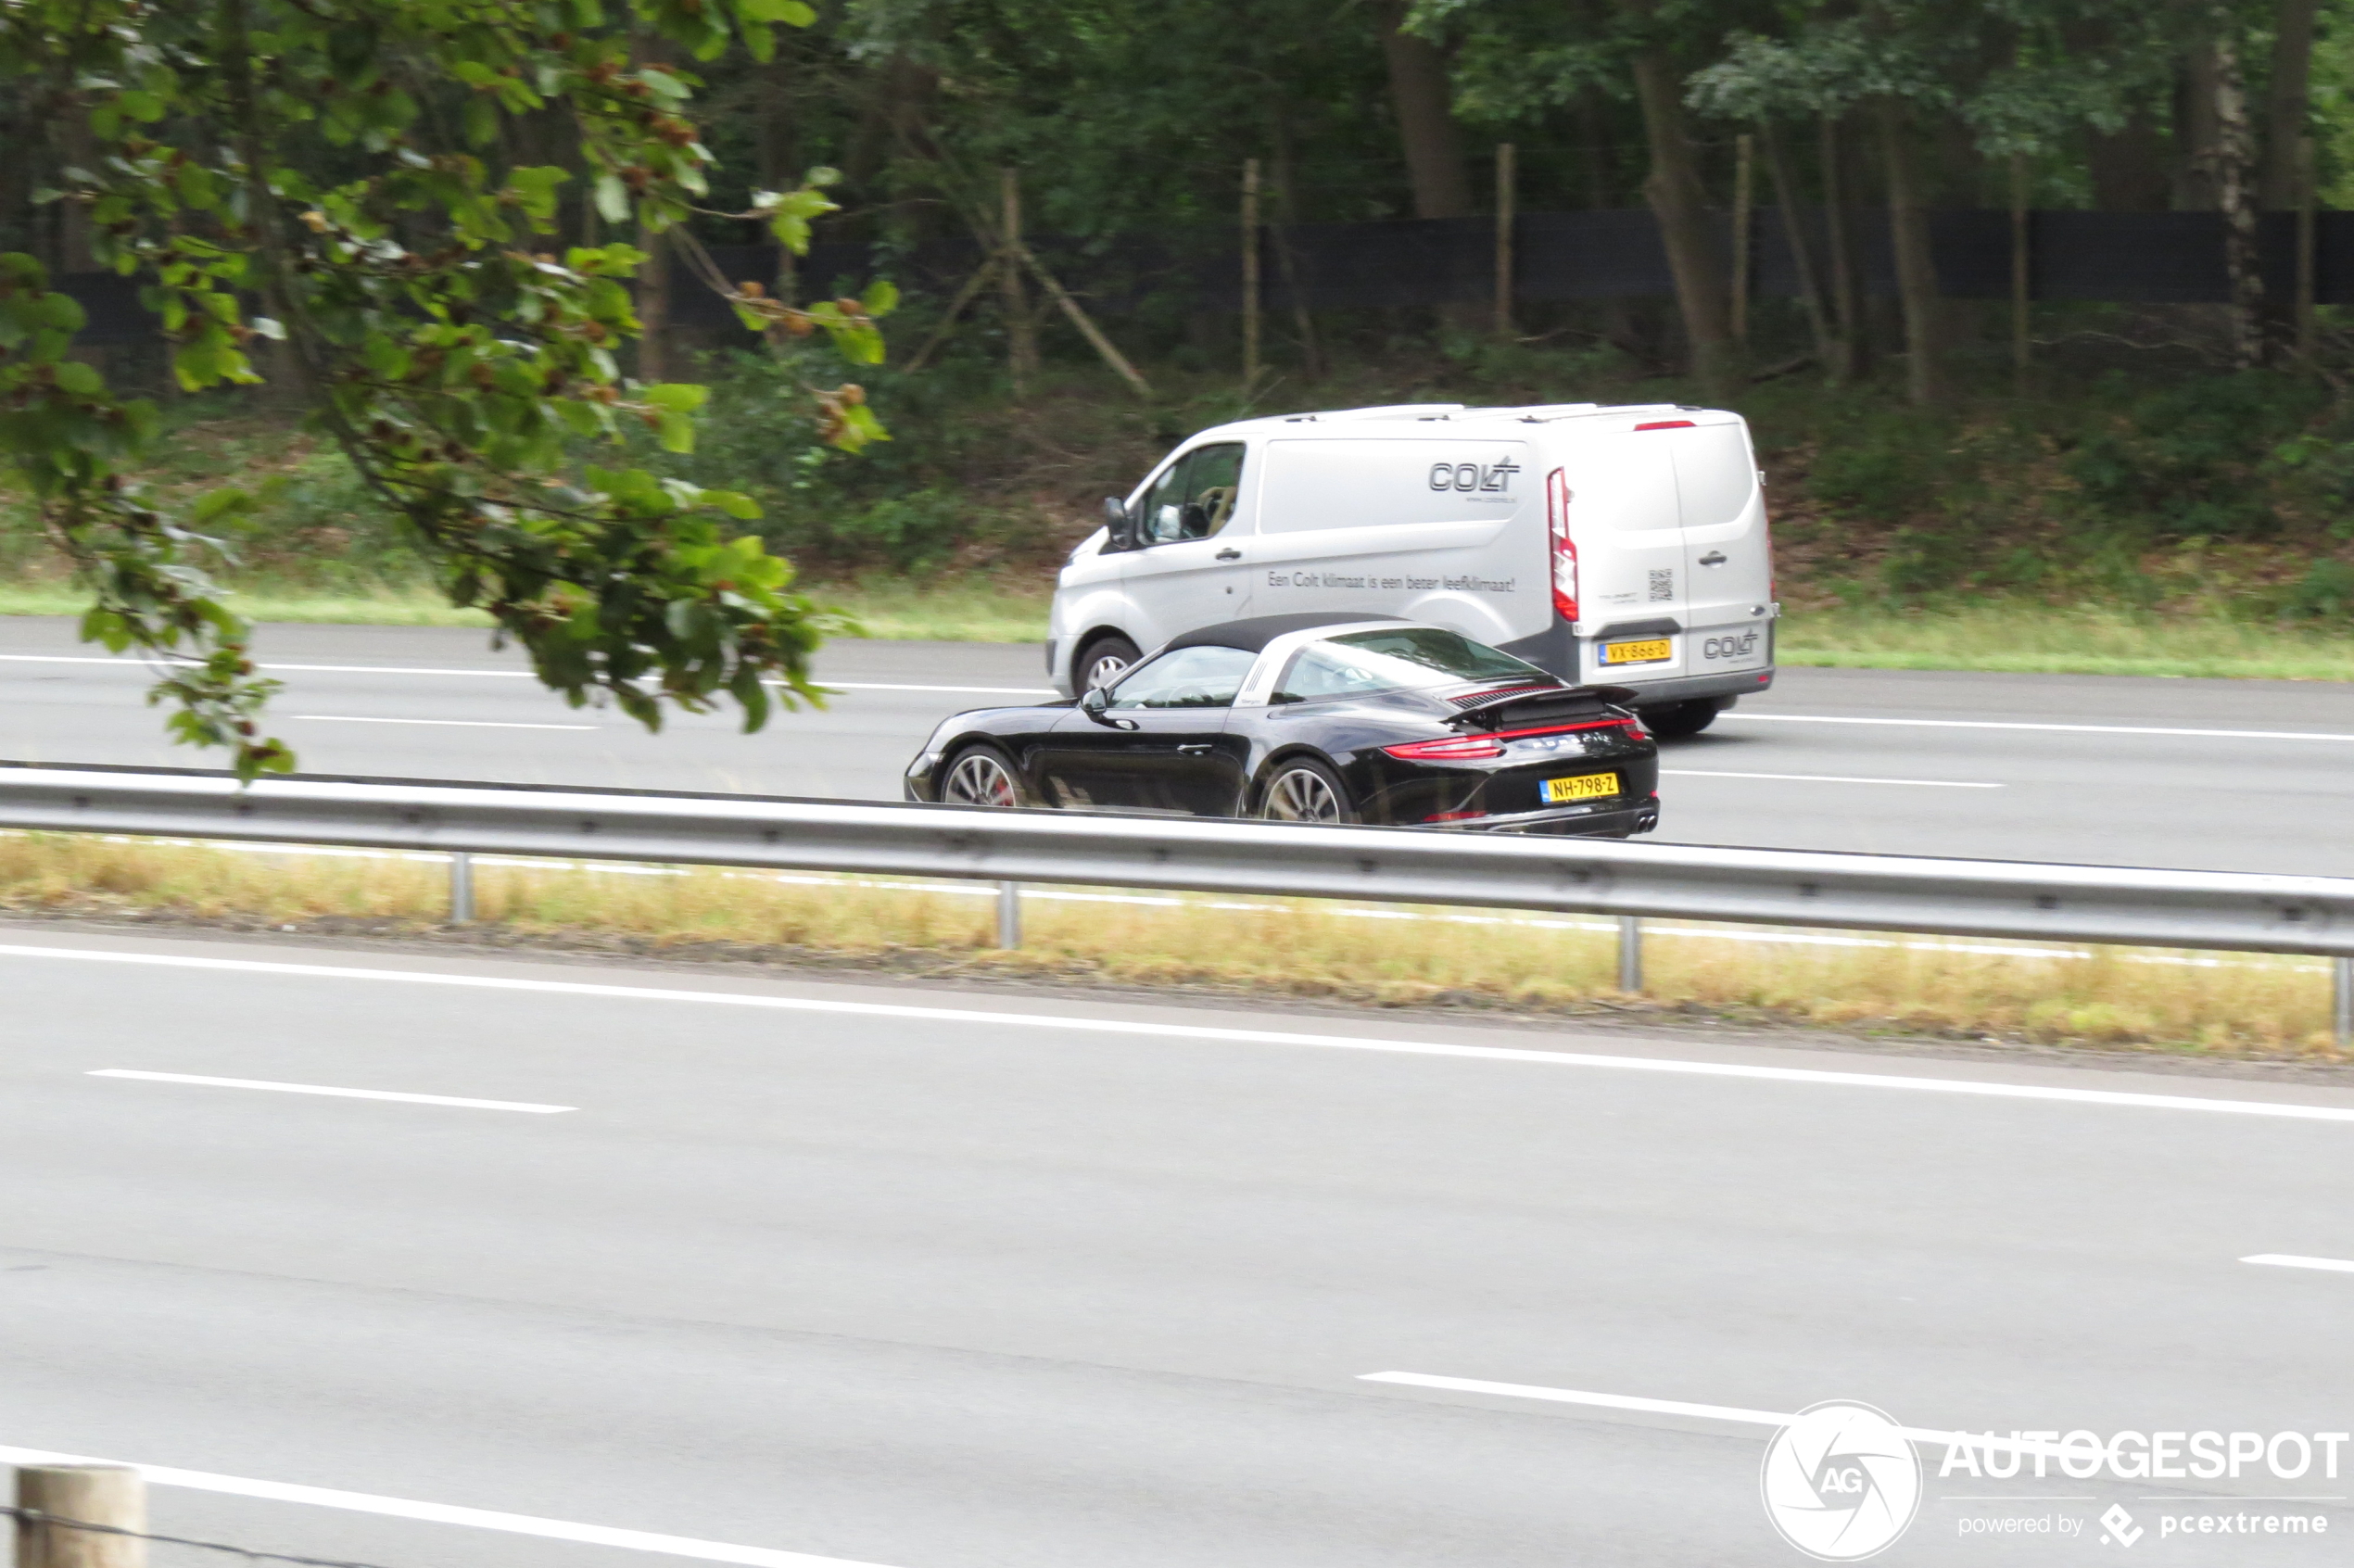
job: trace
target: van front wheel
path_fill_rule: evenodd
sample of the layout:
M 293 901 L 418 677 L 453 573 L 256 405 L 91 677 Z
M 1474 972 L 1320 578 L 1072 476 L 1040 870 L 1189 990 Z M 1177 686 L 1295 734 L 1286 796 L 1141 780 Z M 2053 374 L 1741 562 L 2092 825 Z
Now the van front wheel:
M 1710 699 L 1701 699 L 1642 708 L 1638 712 L 1644 724 L 1656 738 L 1666 740 L 1686 738 L 1701 733 L 1710 727 L 1722 710 L 1717 702 Z
M 1076 664 L 1079 689 L 1082 692 L 1110 685 L 1127 668 L 1138 661 L 1141 652 L 1133 642 L 1121 636 L 1106 636 L 1092 642 L 1082 651 Z

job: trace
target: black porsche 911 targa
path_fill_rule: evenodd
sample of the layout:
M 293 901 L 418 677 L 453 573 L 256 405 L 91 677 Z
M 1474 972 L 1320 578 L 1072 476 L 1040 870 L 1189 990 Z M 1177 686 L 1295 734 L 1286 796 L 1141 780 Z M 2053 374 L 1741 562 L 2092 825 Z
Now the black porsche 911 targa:
M 1079 701 L 970 711 L 944 720 L 906 771 L 909 800 L 962 805 L 1069 809 L 1620 837 L 1652 830 L 1658 819 L 1656 746 L 1616 688 L 1572 687 L 1535 666 L 1443 627 L 1386 617 L 1317 613 L 1245 619 L 1182 635 Z

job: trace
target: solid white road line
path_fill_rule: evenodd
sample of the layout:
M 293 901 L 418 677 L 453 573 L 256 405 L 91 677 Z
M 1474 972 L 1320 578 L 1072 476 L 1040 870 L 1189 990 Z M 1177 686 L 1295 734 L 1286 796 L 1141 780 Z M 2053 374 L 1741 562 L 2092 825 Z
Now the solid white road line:
M 529 670 L 504 670 L 433 667 L 260 663 L 256 667 L 266 672 L 306 673 L 343 673 L 527 679 L 535 678 Z M 1054 696 L 1053 689 L 952 685 L 834 681 L 820 681 L 816 684 L 832 689 L 930 692 L 1025 696 Z M 103 656 L 0 654 L 0 662 L 113 665 L 147 674 L 149 666 L 137 659 Z
M 1731 712 L 1721 718 L 1743 722 L 1777 722 L 2035 731 L 2107 735 L 2129 735 L 2353 742 L 2354 734 L 2321 732 L 2249 730 L 2182 727 L 2082 725 L 2031 722 L 1959 720 Z
M 1887 785 L 1949 788 L 1998 789 L 2006 787 L 1999 782 L 1947 781 L 1908 778 L 1797 775 L 1773 773 L 1662 768 L 1660 774 L 1680 777 L 1819 782 L 1857 785 Z
M 86 1076 L 305 1094 L 538 1114 L 564 1114 L 578 1108 L 567 1106 L 297 1084 L 277 1081 L 132 1069 L 92 1069 Z
M 381 1516 L 457 1525 L 759 1568 L 875 1568 L 879 1565 L 823 1556 L 402 1498 L 1 1445 L 0 1462 L 15 1466 L 81 1465 L 125 1466 L 138 1471 L 149 1484 L 275 1501 L 299 1503 Z
M 1781 1428 L 1796 1418 L 1794 1414 L 1739 1408 L 1393 1371 L 1361 1375 L 1357 1381 L 1538 1400 L 1546 1402 Z M 1981 1451 L 2066 1456 L 2071 1451 L 2064 1445 L 1955 1431 L 1900 1426 L 1897 1431 L 1913 1441 L 1947 1447 L 1964 1447 Z
M 538 730 L 593 730 L 602 727 L 595 725 L 515 722 L 502 721 L 465 721 L 421 718 L 308 714 L 287 715 L 297 722 L 338 722 L 468 727 L 488 727 Z
M 2354 1273 L 2354 1260 L 2347 1260 L 2289 1255 L 2261 1254 L 2243 1258 L 2239 1260 L 2246 1264 L 2276 1266 L 2337 1272 Z
M 710 1005 L 1120 1036 L 1272 1045 L 1581 1068 L 2034 1101 L 2354 1123 L 2354 1106 L 2211 1098 L 1843 1071 L 1639 1057 L 978 1009 L 862 1002 L 480 975 L 0 943 L 0 956 L 92 962 L 299 978 L 342 980 Z

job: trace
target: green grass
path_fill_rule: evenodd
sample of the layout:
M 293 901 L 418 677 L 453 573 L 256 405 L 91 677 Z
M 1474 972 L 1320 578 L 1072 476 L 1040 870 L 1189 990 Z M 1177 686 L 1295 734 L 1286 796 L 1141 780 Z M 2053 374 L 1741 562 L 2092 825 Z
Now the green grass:
M 1040 641 L 1044 639 L 1051 588 L 1048 584 L 972 577 L 926 590 L 900 578 L 876 577 L 852 583 L 807 584 L 806 590 L 816 601 L 851 613 L 867 637 L 880 639 L 999 642 Z M 319 593 L 266 582 L 233 592 L 229 602 L 255 622 L 414 626 L 490 626 L 490 617 L 481 612 L 455 609 L 424 587 L 387 585 L 361 593 Z M 0 583 L 0 615 L 78 615 L 88 608 L 88 598 L 60 582 Z
M 2058 608 L 2028 600 L 1959 600 L 1910 611 L 1873 606 L 1807 610 L 1788 614 L 1778 630 L 1777 659 L 1783 665 L 2343 681 L 2354 679 L 2354 634 L 2209 616 L 2167 616 L 2096 605 Z
M 2208 615 L 2166 615 L 2102 606 L 2057 607 L 2031 601 L 1958 597 L 1907 610 L 1877 605 L 1795 610 L 1780 623 L 1776 654 L 1781 665 L 2342 681 L 2354 680 L 2354 634 Z M 880 576 L 808 586 L 813 598 L 850 612 L 868 639 L 1025 643 L 1044 639 L 1051 587 L 1027 578 L 974 576 L 923 588 L 905 578 Z M 263 582 L 234 595 L 235 606 L 255 621 L 377 625 L 488 626 L 487 615 L 451 608 L 424 588 L 387 585 L 365 593 L 322 594 Z M 0 585 L 0 614 L 79 614 L 87 602 L 60 583 Z

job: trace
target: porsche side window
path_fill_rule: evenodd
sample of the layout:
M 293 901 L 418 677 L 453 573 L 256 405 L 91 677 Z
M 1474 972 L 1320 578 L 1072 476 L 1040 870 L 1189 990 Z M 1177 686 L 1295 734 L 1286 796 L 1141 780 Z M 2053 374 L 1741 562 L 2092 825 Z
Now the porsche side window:
M 1301 651 L 1280 680 L 1270 701 L 1281 702 L 1506 678 L 1551 679 L 1525 662 L 1452 632 L 1432 628 L 1402 628 L 1398 630 L 1351 634 L 1312 643 Z
M 1172 651 L 1137 666 L 1112 688 L 1109 706 L 1115 709 L 1223 707 L 1232 705 L 1243 681 L 1256 661 L 1256 654 L 1241 650 L 1211 646 L 1199 646 Z
M 1327 641 L 1310 645 L 1297 655 L 1271 696 L 1271 702 L 1283 703 L 1373 692 L 1395 688 L 1396 682 L 1383 678 L 1367 662 L 1351 657 L 1348 651 Z
M 1238 493 L 1246 447 L 1234 442 L 1200 448 L 1183 457 L 1155 483 L 1145 499 L 1142 514 L 1144 540 L 1149 545 L 1209 537 L 1221 530 L 1233 516 Z

